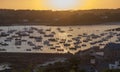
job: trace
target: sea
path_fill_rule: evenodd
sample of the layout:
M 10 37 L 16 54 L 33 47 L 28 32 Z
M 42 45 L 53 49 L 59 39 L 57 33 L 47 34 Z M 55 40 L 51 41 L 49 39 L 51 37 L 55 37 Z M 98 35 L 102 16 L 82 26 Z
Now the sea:
M 112 23 L 114 24 L 110 24 L 94 25 L 89 25 L 71 26 L 43 26 L 39 25 L 21 26 L 0 26 L 0 52 L 23 53 L 69 53 L 67 52 L 74 54 L 80 51 L 83 51 L 93 47 L 98 47 L 101 49 L 105 47 L 106 45 L 107 44 L 112 42 L 113 43 L 120 43 L 120 32 L 118 31 L 113 31 L 110 29 L 120 28 L 120 23 L 118 24 L 116 24 Z

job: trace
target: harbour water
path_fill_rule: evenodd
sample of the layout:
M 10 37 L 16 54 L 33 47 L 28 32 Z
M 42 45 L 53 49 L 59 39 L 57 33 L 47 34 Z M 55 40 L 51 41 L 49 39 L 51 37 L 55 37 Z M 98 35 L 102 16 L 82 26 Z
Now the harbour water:
M 120 25 L 116 25 L 113 24 L 109 25 L 96 25 L 78 26 L 1 26 L 0 29 L 0 52 L 18 52 L 23 53 L 21 52 L 28 53 L 65 53 L 69 52 L 74 54 L 75 53 L 81 50 L 82 51 L 90 48 L 94 46 L 99 46 L 100 48 L 104 48 L 105 45 L 111 42 L 118 43 L 120 43 L 120 32 L 118 31 L 108 31 L 109 29 L 120 28 Z

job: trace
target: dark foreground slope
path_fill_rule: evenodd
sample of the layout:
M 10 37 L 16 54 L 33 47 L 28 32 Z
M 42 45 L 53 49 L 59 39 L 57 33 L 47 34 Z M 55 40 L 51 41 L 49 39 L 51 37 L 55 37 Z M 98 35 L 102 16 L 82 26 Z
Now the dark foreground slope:
M 59 25 L 57 26 L 62 25 L 62 26 L 67 25 L 81 25 L 85 24 L 87 25 L 96 24 L 108 22 L 120 22 L 120 9 L 100 9 L 86 10 L 70 11 L 59 11 L 43 10 L 16 10 L 4 9 L 0 9 L 0 25 Z
M 16 64 L 14 63 L 19 64 L 23 63 L 26 64 L 41 64 L 55 58 L 69 58 L 73 55 L 71 54 L 67 54 L 69 53 L 64 54 L 60 54 L 58 53 L 54 54 L 50 53 L 0 53 L 0 63 L 2 63 L 6 62 Z
M 13 68 L 12 69 L 17 71 L 10 71 L 13 72 L 54 72 L 52 71 L 57 72 L 72 72 L 74 69 L 74 72 L 96 72 L 92 70 L 97 70 L 99 72 L 105 72 L 103 71 L 109 69 L 109 64 L 114 64 L 115 61 L 119 61 L 120 59 L 120 43 L 109 43 L 102 49 L 101 50 L 99 46 L 95 46 L 89 49 L 82 51 L 79 52 L 74 55 L 73 55 L 69 53 L 63 54 L 53 53 L 55 54 L 47 53 L 2 53 L 1 51 L 0 56 L 0 63 L 7 63 L 5 62 L 11 63 Z M 53 61 L 53 59 L 57 59 L 58 58 L 65 58 L 67 59 L 63 62 L 55 62 L 54 64 L 50 64 L 45 66 L 39 66 L 39 64 L 42 64 L 48 62 Z M 103 52 L 103 55 L 102 55 L 97 52 Z M 114 72 L 109 70 L 106 72 Z M 38 70 L 39 69 L 41 70 L 39 71 L 35 71 L 33 70 Z M 27 69 L 32 71 L 26 71 Z M 41 71 L 42 68 L 43 71 Z M 81 71 L 84 70 L 86 71 Z M 23 71 L 24 69 L 25 71 Z M 119 72 L 119 70 L 117 71 Z

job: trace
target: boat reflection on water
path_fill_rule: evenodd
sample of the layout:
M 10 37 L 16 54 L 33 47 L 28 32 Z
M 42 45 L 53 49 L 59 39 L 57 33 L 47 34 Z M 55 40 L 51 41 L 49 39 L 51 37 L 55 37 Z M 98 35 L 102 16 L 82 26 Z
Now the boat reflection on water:
M 34 52 L 41 53 L 65 53 L 69 52 L 74 54 L 75 53 L 81 50 L 85 50 L 90 48 L 94 46 L 99 46 L 100 48 L 104 48 L 104 46 L 110 42 L 120 43 L 119 31 L 113 30 L 109 30 L 112 29 L 117 28 L 120 26 L 118 25 L 94 25 L 90 26 L 60 26 L 62 27 L 54 26 L 6 26 L 0 27 L 0 52 L 23 52 L 30 53 Z

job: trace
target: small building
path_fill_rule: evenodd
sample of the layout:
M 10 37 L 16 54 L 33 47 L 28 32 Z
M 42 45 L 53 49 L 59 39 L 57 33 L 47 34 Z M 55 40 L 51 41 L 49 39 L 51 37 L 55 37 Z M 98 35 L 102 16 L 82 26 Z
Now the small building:
M 110 61 L 115 61 L 120 59 L 120 43 L 111 43 L 107 44 L 104 48 L 104 58 Z
M 109 69 L 120 69 L 120 61 L 115 61 L 115 64 L 109 64 Z

